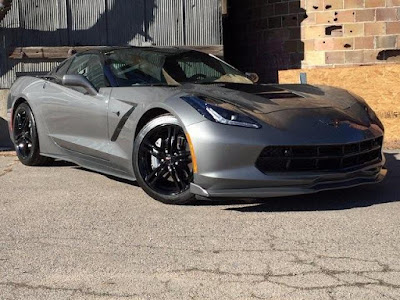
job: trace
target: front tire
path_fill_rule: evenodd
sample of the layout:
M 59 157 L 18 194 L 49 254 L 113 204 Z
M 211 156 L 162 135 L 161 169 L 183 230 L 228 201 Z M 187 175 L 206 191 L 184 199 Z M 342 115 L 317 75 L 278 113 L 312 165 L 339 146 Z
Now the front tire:
M 135 142 L 133 154 L 133 168 L 138 183 L 149 196 L 161 202 L 168 204 L 184 204 L 188 203 L 194 199 L 194 195 L 190 193 L 190 184 L 193 180 L 193 171 L 190 150 L 184 131 L 179 122 L 174 116 L 167 114 L 154 119 L 144 126 L 138 135 Z
M 13 120 L 13 135 L 14 143 L 17 155 L 22 164 L 29 166 L 42 166 L 51 164 L 53 161 L 53 159 L 46 157 L 40 155 L 40 151 L 39 142 L 36 124 L 34 116 L 30 107 L 27 103 L 22 103 L 16 108 Z

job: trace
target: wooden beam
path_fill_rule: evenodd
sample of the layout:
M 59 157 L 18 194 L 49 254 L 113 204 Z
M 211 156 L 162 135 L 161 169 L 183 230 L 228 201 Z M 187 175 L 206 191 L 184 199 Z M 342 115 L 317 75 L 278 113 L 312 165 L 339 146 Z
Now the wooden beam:
M 198 51 L 214 55 L 222 58 L 224 55 L 224 47 L 221 45 L 211 45 L 209 46 L 183 46 L 179 48 L 198 50 L 196 51 Z
M 14 59 L 40 59 L 44 60 L 49 59 L 63 59 L 67 58 L 75 53 L 85 51 L 99 47 L 18 47 L 12 49 L 9 53 L 9 58 Z
M 32 59 L 44 60 L 53 59 L 65 59 L 76 53 L 78 53 L 89 50 L 102 48 L 104 47 L 98 46 L 89 46 L 71 47 L 66 46 L 62 47 L 22 47 L 12 48 L 9 52 L 9 58 L 17 60 Z M 187 46 L 181 47 L 187 49 L 192 49 L 215 55 L 223 58 L 223 45 L 211 45 L 209 46 Z

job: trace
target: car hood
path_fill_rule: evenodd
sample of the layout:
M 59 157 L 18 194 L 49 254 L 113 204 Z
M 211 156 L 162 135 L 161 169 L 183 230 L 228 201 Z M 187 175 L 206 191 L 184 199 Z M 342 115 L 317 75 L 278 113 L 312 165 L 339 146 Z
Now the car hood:
M 315 86 L 299 84 L 260 84 L 254 85 L 248 84 L 226 83 L 202 85 L 196 84 L 186 84 L 181 87 L 186 93 L 193 94 L 197 96 L 208 97 L 231 104 L 244 111 L 253 114 L 268 114 L 274 112 L 285 110 L 300 109 L 307 109 L 336 108 L 344 110 L 352 106 L 357 100 L 350 94 L 344 90 L 336 88 L 323 86 Z
M 201 85 L 189 84 L 183 85 L 182 88 L 186 93 L 201 97 L 207 101 L 207 99 L 217 100 L 230 105 L 246 114 L 254 117 L 274 127 L 282 129 L 301 130 L 305 128 L 314 128 L 317 126 L 349 126 L 367 129 L 371 126 L 371 120 L 366 110 L 365 104 L 347 91 L 343 89 L 325 86 L 315 86 L 299 84 L 271 84 L 265 85 L 261 84 L 257 85 L 226 83 L 220 84 Z

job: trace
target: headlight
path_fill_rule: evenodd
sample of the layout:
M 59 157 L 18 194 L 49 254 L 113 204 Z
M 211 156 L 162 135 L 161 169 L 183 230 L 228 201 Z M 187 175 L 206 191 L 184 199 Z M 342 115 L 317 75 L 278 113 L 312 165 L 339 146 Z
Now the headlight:
M 251 118 L 247 116 L 240 113 L 225 109 L 216 105 L 210 104 L 206 102 L 202 99 L 198 97 L 195 96 L 181 97 L 185 101 L 198 111 L 202 115 L 209 120 L 215 122 L 222 124 L 257 129 L 261 128 L 261 125 Z

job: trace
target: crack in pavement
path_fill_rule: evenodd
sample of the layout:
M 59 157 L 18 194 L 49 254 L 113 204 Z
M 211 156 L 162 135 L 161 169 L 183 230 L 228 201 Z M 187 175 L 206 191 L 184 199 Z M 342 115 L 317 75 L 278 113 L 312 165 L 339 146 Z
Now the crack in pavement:
M 389 273 L 400 273 L 400 271 L 390 267 L 389 265 L 376 260 L 371 260 L 353 257 L 343 256 L 332 256 L 319 254 L 304 250 L 280 249 L 274 246 L 273 249 L 255 250 L 251 249 L 237 250 L 228 249 L 219 251 L 223 252 L 235 251 L 247 253 L 248 252 L 258 252 L 262 253 L 269 252 L 282 252 L 293 258 L 286 261 L 304 265 L 318 269 L 318 271 L 311 271 L 295 273 L 289 273 L 275 274 L 271 271 L 259 273 L 234 272 L 222 271 L 219 269 L 209 269 L 193 268 L 173 270 L 162 274 L 199 272 L 224 276 L 236 276 L 234 277 L 248 276 L 259 277 L 259 280 L 246 280 L 255 283 L 267 282 L 280 285 L 284 287 L 299 290 L 312 290 L 333 289 L 341 287 L 357 287 L 364 288 L 370 285 L 380 286 L 389 288 L 400 289 L 400 285 L 387 282 L 385 280 L 373 277 L 370 273 L 380 274 Z M 323 260 L 346 260 L 374 264 L 379 268 L 373 268 L 369 269 L 367 265 L 365 270 L 350 271 L 348 270 L 333 270 L 318 264 L 317 259 Z M 319 286 L 303 287 L 289 283 L 284 279 L 289 279 L 298 276 L 306 276 L 309 275 L 324 275 L 333 279 L 339 283 Z M 131 248 L 147 248 L 160 250 L 179 251 L 192 251 L 200 253 L 215 252 L 212 249 L 198 250 L 193 249 L 145 245 L 128 243 L 124 246 Z M 70 245 L 40 241 L 40 239 L 53 239 L 52 238 L 16 239 L 32 243 L 36 243 L 52 247 L 60 247 L 75 248 Z M 338 275 L 357 275 L 366 282 L 357 282 L 351 283 L 339 277 Z M 299 257 L 298 253 L 312 256 L 312 261 L 308 261 Z M 90 251 L 93 253 L 97 253 L 109 255 L 115 252 L 102 252 Z M 241 282 L 239 281 L 231 280 L 230 282 Z M 80 251 L 83 249 L 76 249 Z
M 13 167 L 18 163 L 18 160 L 15 159 L 12 163 L 8 164 L 0 173 L 0 177 L 4 176 L 9 173 L 13 171 Z
M 94 291 L 86 290 L 83 288 L 56 287 L 55 287 L 43 285 L 31 285 L 26 283 L 16 282 L 12 282 L 8 281 L 10 282 L 0 282 L 0 286 L 10 286 L 16 288 L 28 289 L 33 290 L 46 290 L 53 291 L 70 292 L 79 293 L 88 296 L 107 297 L 126 298 L 139 297 L 139 295 L 137 294 L 122 294 L 102 292 L 98 292 Z

